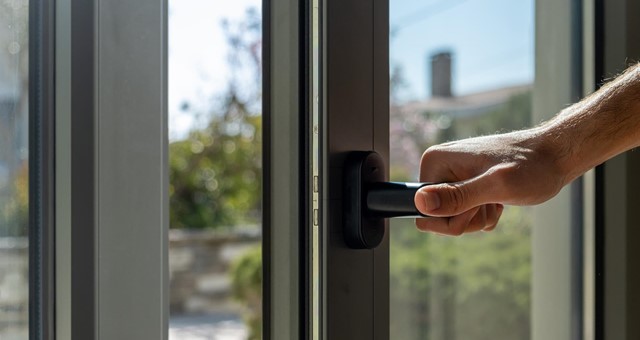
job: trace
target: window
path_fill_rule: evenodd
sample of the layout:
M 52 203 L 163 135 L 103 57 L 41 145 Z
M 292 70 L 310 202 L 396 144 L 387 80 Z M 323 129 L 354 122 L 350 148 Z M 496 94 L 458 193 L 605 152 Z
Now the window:
M 30 199 L 29 188 L 31 180 L 29 158 L 29 48 L 29 5 L 28 1 L 0 2 L 0 90 L 0 277 L 0 338 L 15 339 L 28 339 L 29 333 L 29 204 Z
M 169 338 L 174 340 L 222 338 L 229 339 L 259 339 L 262 335 L 262 262 L 261 258 L 262 222 L 261 204 L 262 190 L 262 91 L 261 87 L 262 57 L 262 35 L 261 2 L 255 0 L 228 2 L 192 1 L 169 1 L 169 123 L 170 217 L 169 250 L 170 300 Z
M 548 118 L 582 96 L 582 14 L 580 1 L 553 3 L 542 1 L 469 1 L 420 3 L 411 1 L 391 0 L 391 179 L 415 179 L 420 154 L 427 146 L 451 140 L 514 130 L 534 125 Z M 583 295 L 583 265 L 592 266 L 593 262 L 583 262 L 583 223 L 591 221 L 594 216 L 583 215 L 582 183 L 579 179 L 548 204 L 537 207 L 507 207 L 497 229 L 491 233 L 470 235 L 457 239 L 429 235 L 416 236 L 408 221 L 391 221 L 391 337 L 448 339 L 467 338 L 481 339 L 510 338 L 528 339 L 561 338 L 582 338 L 583 302 L 594 303 Z M 556 32 L 562 32 L 562 44 L 557 39 Z

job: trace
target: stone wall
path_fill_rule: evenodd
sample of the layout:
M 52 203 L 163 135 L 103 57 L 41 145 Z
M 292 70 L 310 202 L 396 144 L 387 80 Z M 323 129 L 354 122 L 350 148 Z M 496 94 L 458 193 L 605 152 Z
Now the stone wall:
M 28 239 L 21 237 L 0 237 L 0 339 L 26 339 L 28 332 Z
M 250 248 L 260 245 L 260 230 L 256 227 L 237 231 L 220 232 L 205 230 L 169 230 L 170 309 L 172 315 L 183 314 L 202 314 L 239 315 L 243 308 L 231 297 L 231 283 L 229 270 L 233 260 Z M 28 326 L 28 242 L 27 238 L 0 237 L 0 339 L 26 338 Z
M 232 261 L 249 249 L 260 244 L 261 237 L 258 228 L 251 228 L 244 231 L 224 232 L 219 232 L 207 230 L 171 230 L 169 236 L 170 292 L 170 309 L 172 315 L 183 314 L 217 313 L 226 314 L 239 314 L 242 308 L 231 296 L 231 282 L 229 271 Z

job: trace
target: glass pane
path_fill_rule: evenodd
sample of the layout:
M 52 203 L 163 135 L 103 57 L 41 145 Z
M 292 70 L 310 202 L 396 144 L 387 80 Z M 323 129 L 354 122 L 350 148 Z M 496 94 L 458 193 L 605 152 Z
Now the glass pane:
M 218 1 L 198 0 L 170 0 L 169 5 L 169 117 L 170 207 L 169 259 L 170 271 L 170 321 L 169 338 L 173 340 L 218 339 L 261 339 L 261 182 L 261 0 Z
M 390 0 L 391 37 L 390 41 L 391 65 L 391 178 L 395 180 L 416 181 L 421 154 L 429 146 L 452 140 L 523 128 L 531 124 L 531 95 L 534 78 L 534 1 L 489 0 L 485 1 Z M 417 233 L 413 220 L 397 219 L 391 221 L 391 339 L 470 340 L 530 339 L 531 279 L 531 208 L 507 207 L 497 229 L 492 232 L 471 234 L 459 238 Z
M 0 1 L 0 339 L 28 339 L 28 181 L 28 13 L 28 1 L 24 0 Z

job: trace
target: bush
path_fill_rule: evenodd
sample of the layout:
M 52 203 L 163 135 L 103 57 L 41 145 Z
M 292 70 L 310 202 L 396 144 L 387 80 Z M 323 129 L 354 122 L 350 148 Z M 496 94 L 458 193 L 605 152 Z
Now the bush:
M 234 298 L 238 300 L 243 306 L 245 310 L 244 315 L 245 322 L 249 328 L 249 340 L 257 340 L 262 338 L 262 259 L 261 246 L 257 245 L 246 252 L 235 260 L 230 270 L 232 282 L 232 291 Z

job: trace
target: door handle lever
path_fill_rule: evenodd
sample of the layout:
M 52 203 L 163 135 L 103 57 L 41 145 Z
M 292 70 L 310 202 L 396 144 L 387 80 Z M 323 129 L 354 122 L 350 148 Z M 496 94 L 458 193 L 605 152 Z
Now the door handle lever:
M 414 198 L 416 191 L 428 183 L 385 182 L 384 162 L 381 156 L 373 151 L 355 151 L 348 154 L 345 163 L 343 181 L 343 230 L 346 244 L 352 249 L 372 249 L 376 247 L 382 242 L 385 232 L 385 218 L 398 217 L 426 217 L 415 208 Z
M 366 196 L 366 209 L 371 216 L 384 218 L 401 217 L 410 217 L 417 218 L 426 216 L 418 211 L 415 205 L 414 200 L 415 194 L 420 188 L 430 183 L 396 182 L 374 182 L 365 186 Z

